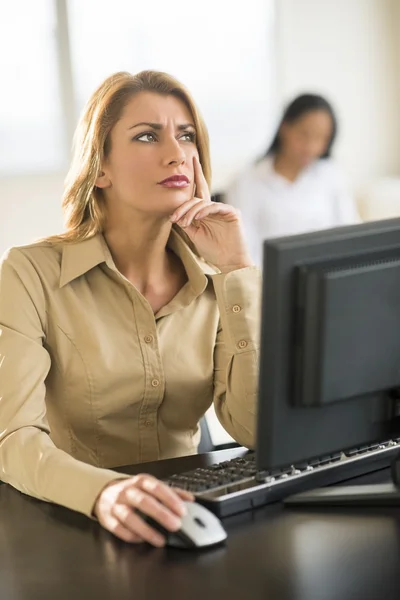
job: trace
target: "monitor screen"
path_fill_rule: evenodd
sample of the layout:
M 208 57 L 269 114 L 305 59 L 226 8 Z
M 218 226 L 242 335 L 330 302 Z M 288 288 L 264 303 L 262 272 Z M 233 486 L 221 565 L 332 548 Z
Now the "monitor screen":
M 264 256 L 261 341 L 257 444 L 257 466 L 261 469 L 269 469 L 291 465 L 374 441 L 381 441 L 400 431 L 398 412 L 400 392 L 400 218 L 264 241 Z

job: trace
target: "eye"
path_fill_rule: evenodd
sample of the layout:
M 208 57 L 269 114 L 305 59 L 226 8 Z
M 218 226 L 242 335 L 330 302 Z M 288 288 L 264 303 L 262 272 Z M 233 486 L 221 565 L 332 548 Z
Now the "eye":
M 134 140 L 135 140 L 146 143 L 151 143 L 156 141 L 156 135 L 150 132 L 145 132 L 147 133 L 143 133 L 135 137 Z
M 180 137 L 181 140 L 194 143 L 196 139 L 196 133 L 194 132 L 189 132 L 191 131 L 183 133 Z

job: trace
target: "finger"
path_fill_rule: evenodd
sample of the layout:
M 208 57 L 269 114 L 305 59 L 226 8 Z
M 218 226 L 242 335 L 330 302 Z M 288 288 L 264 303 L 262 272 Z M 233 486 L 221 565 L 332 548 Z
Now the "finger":
M 163 547 L 165 544 L 165 537 L 163 536 L 143 520 L 139 515 L 134 512 L 130 506 L 123 504 L 116 504 L 113 508 L 113 514 L 118 520 L 124 529 L 129 531 L 142 541 L 145 541 L 157 547 Z
M 172 487 L 173 490 L 182 500 L 192 502 L 196 499 L 192 493 L 182 489 L 178 488 Z
M 229 215 L 237 219 L 239 218 L 238 212 L 232 206 L 219 203 L 212 203 L 202 207 L 200 207 L 200 210 L 198 210 L 194 220 L 201 220 L 212 214 Z
M 177 531 L 181 526 L 181 515 L 177 515 L 172 512 L 158 500 L 149 494 L 140 489 L 134 487 L 126 490 L 126 500 L 129 505 L 140 510 L 144 514 L 154 519 L 164 527 L 170 531 Z
M 191 225 L 197 214 L 211 203 L 206 201 L 201 200 L 185 213 L 181 219 L 177 221 L 178 225 L 182 227 L 187 227 Z
M 132 543 L 140 543 L 144 540 L 135 533 L 123 525 L 116 517 L 108 516 L 104 523 L 101 525 L 116 536 L 124 541 Z
M 168 509 L 176 516 L 180 518 L 186 513 L 186 508 L 182 500 L 168 485 L 153 477 L 148 475 L 138 476 L 138 486 L 143 490 L 158 500 L 164 507 Z
M 203 173 L 201 165 L 199 160 L 195 155 L 193 158 L 194 173 L 194 177 L 196 193 L 196 197 L 200 198 L 204 200 L 210 200 L 210 195 L 208 185 Z
M 181 205 L 171 216 L 170 219 L 171 221 L 176 222 L 180 220 L 191 208 L 197 204 L 203 201 L 199 198 L 195 197 Z

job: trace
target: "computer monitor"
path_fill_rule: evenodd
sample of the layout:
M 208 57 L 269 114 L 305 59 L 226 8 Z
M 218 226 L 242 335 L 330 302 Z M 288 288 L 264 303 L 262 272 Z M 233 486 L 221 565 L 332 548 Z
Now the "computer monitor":
M 261 345 L 256 459 L 258 468 L 268 470 L 298 464 L 311 459 L 371 442 L 385 440 L 400 432 L 398 401 L 400 386 L 400 218 L 264 241 Z

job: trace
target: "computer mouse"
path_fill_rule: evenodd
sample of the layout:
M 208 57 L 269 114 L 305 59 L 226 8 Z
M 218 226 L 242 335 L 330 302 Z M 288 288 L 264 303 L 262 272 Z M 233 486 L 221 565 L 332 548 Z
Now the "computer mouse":
M 226 540 L 227 534 L 220 521 L 212 512 L 202 505 L 196 502 L 184 502 L 187 510 L 185 515 L 182 518 L 182 524 L 180 530 L 173 532 L 168 531 L 157 522 L 147 516 L 142 516 L 149 525 L 161 533 L 166 539 L 166 546 L 185 549 L 196 549 L 205 548 L 222 542 Z

